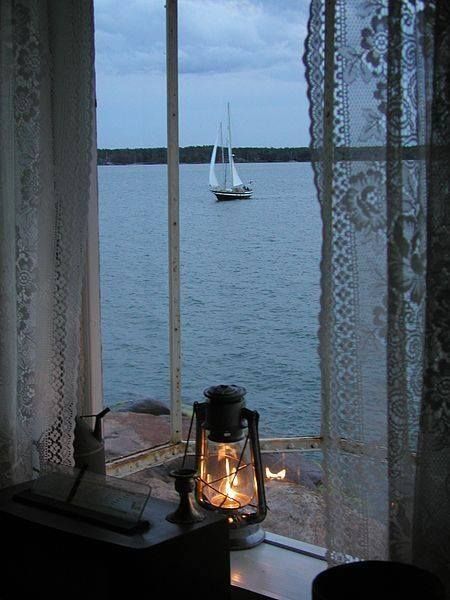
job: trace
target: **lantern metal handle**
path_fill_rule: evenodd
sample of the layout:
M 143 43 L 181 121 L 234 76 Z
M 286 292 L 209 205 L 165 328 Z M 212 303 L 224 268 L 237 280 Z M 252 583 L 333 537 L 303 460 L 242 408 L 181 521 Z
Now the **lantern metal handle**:
M 262 522 L 265 518 L 267 514 L 267 507 L 264 482 L 264 476 L 260 450 L 259 435 L 258 424 L 259 426 L 259 413 L 244 407 L 242 410 L 242 416 L 247 420 L 249 435 L 251 443 L 251 449 L 253 456 L 258 492 L 258 509 L 256 513 L 248 518 L 248 521 L 254 523 Z

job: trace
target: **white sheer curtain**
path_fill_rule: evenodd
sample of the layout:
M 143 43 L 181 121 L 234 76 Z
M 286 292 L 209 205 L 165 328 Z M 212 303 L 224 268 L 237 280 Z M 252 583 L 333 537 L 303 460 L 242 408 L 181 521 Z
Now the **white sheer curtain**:
M 71 464 L 74 420 L 78 408 L 85 400 L 83 392 L 86 363 L 81 332 L 83 287 L 85 283 L 87 224 L 89 197 L 95 187 L 96 172 L 92 168 L 95 130 L 93 13 L 91 0 L 2 0 L 0 4 L 0 212 L 0 487 L 30 478 L 47 461 Z
M 322 294 L 320 345 L 322 372 L 323 429 L 329 559 L 331 563 L 372 558 L 413 561 L 449 580 L 450 567 L 450 172 L 450 4 L 445 0 L 312 0 L 305 58 L 309 90 L 313 160 L 323 219 Z

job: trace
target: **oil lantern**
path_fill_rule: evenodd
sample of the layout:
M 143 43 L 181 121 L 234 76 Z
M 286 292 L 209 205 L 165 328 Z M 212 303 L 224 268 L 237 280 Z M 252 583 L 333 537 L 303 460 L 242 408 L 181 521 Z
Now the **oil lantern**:
M 204 392 L 206 402 L 195 404 L 196 424 L 196 466 L 198 475 L 196 482 L 196 501 L 205 509 L 225 513 L 228 518 L 230 537 L 230 549 L 240 549 L 249 548 L 258 544 L 264 540 L 264 531 L 260 524 L 264 520 L 267 511 L 258 430 L 259 413 L 246 408 L 244 398 L 246 389 L 233 385 L 219 385 L 207 388 Z

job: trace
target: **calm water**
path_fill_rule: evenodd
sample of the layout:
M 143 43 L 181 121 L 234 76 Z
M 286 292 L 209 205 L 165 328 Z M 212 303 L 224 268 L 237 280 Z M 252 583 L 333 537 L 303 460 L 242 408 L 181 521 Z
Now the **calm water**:
M 265 435 L 285 436 L 318 433 L 320 384 L 317 345 L 321 225 L 310 165 L 306 163 L 239 164 L 241 178 L 254 181 L 253 199 L 218 203 L 207 187 L 209 165 L 181 165 L 182 352 L 183 356 L 182 387 L 183 403 L 201 400 L 204 387 L 220 383 L 235 383 L 247 387 L 247 405 L 261 412 L 261 432 Z M 99 166 L 103 361 L 105 401 L 107 405 L 148 397 L 167 401 L 169 395 L 166 166 Z

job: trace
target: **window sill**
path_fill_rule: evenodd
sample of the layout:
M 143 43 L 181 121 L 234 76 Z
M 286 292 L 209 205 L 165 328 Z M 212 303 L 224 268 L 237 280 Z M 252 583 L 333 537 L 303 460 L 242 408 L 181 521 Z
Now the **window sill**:
M 231 582 L 233 587 L 232 600 L 267 598 L 279 600 L 310 600 L 312 582 L 316 575 L 327 568 L 324 549 L 275 534 L 267 533 L 265 542 L 252 549 L 231 552 Z

